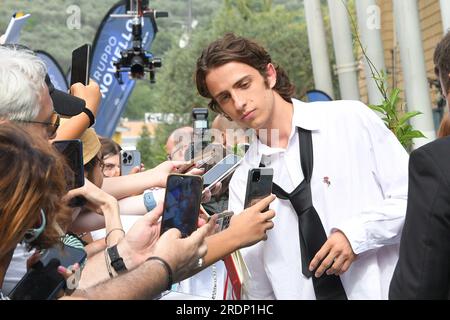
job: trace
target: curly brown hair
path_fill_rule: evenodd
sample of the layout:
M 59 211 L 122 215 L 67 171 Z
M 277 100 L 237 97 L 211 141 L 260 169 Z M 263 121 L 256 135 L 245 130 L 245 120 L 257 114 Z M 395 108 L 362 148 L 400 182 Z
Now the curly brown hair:
M 0 256 L 9 252 L 23 239 L 24 233 L 38 223 L 41 209 L 45 212 L 47 224 L 44 231 L 31 245 L 38 248 L 46 248 L 58 242 L 61 236 L 60 230 L 66 228 L 70 222 L 70 210 L 62 203 L 61 199 L 65 194 L 67 184 L 65 178 L 66 165 L 64 160 L 51 146 L 47 141 L 39 137 L 35 137 L 19 126 L 12 123 L 7 122 L 0 125 L 0 171 L 2 175 L 0 181 Z
M 224 37 L 212 42 L 202 53 L 197 62 L 195 78 L 197 89 L 201 96 L 211 99 L 208 105 L 214 112 L 220 113 L 228 117 L 223 111 L 217 102 L 213 98 L 206 85 L 206 76 L 210 70 L 221 66 L 231 62 L 238 62 L 246 64 L 256 69 L 264 78 L 268 87 L 267 74 L 267 65 L 272 62 L 271 57 L 263 47 L 251 40 L 243 37 L 237 36 L 232 33 L 227 33 Z M 280 66 L 275 66 L 277 75 L 276 83 L 273 89 L 286 101 L 290 103 L 295 91 L 295 87 L 290 81 L 285 71 Z
M 442 79 L 443 85 L 444 96 L 446 96 L 449 91 L 450 87 L 450 75 L 449 77 L 450 71 L 450 32 L 447 32 L 443 39 L 439 42 L 435 50 L 434 55 L 435 73 L 437 77 Z

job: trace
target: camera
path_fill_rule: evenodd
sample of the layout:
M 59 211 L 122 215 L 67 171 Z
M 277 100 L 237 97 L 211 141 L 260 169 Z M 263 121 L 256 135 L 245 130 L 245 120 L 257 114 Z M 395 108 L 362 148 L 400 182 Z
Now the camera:
M 208 119 L 207 121 L 208 115 L 208 109 L 206 108 L 193 108 L 192 113 L 193 123 L 194 135 L 196 131 L 197 132 L 203 134 L 206 129 L 207 131 L 208 127 Z
M 261 177 L 261 175 L 260 171 L 254 171 L 252 175 L 252 182 L 259 182 Z
M 120 52 L 121 58 L 113 64 L 116 68 L 115 76 L 119 83 L 119 84 L 123 84 L 121 72 L 129 72 L 130 78 L 133 79 L 143 79 L 146 72 L 149 73 L 149 79 L 150 83 L 155 83 L 155 74 L 156 68 L 160 68 L 162 65 L 161 59 L 154 57 L 151 53 L 144 50 L 142 46 L 142 19 L 146 16 L 150 16 L 153 24 L 155 18 L 168 16 L 168 12 L 162 12 L 150 11 L 148 8 L 148 1 L 138 1 L 134 0 L 129 2 L 127 5 L 127 12 L 133 12 L 136 14 L 132 20 L 132 48 Z
M 193 141 L 190 145 L 185 154 L 185 160 L 190 160 L 196 158 L 209 143 L 210 141 L 204 140 L 205 133 L 208 128 L 208 108 L 193 108 L 192 112 L 193 126 Z

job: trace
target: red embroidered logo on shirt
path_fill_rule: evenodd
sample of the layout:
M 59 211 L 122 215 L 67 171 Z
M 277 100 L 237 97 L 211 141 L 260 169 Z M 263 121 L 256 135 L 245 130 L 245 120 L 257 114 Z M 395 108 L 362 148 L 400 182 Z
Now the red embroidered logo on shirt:
M 323 179 L 323 182 L 327 184 L 328 188 L 331 184 L 331 182 L 329 178 L 329 177 L 325 176 Z

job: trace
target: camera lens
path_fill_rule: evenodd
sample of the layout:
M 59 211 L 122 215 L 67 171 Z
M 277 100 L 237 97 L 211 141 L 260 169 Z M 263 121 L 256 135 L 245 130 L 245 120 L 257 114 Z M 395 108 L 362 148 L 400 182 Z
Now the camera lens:
M 260 171 L 257 171 L 253 173 L 252 177 L 252 181 L 255 182 L 259 182 L 260 180 Z

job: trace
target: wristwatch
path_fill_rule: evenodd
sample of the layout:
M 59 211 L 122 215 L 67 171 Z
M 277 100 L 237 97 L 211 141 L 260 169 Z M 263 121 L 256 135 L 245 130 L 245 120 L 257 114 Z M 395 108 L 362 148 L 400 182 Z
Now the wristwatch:
M 119 254 L 117 249 L 117 245 L 115 245 L 106 249 L 110 258 L 111 264 L 111 265 L 118 274 L 125 272 L 127 269 L 124 263 L 122 258 Z
M 95 123 L 95 117 L 91 110 L 87 109 L 89 108 L 84 107 L 82 111 L 83 112 L 89 117 L 90 123 L 89 127 L 92 127 Z

